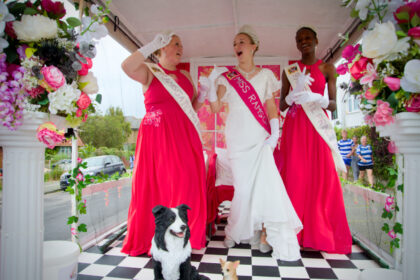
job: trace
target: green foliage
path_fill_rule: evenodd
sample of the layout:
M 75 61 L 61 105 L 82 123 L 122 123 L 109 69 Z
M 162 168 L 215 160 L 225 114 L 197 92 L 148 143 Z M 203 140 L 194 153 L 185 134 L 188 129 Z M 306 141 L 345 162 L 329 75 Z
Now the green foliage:
M 59 167 L 57 167 L 49 171 L 44 173 L 44 182 L 51 181 L 51 180 L 54 181 L 59 180 L 61 175 L 64 173 L 64 170 Z
M 79 157 L 83 158 L 84 159 L 90 157 L 96 156 L 96 148 L 94 146 L 87 144 L 85 146 L 81 147 L 78 151 Z
M 125 121 L 123 113 L 120 108 L 116 108 L 110 107 L 105 116 L 95 115 L 97 116 L 92 116 L 84 123 L 80 127 L 81 131 L 80 136 L 85 144 L 87 143 L 97 148 L 100 147 L 117 148 L 121 149 L 123 145 L 127 140 L 131 133 L 130 122 Z

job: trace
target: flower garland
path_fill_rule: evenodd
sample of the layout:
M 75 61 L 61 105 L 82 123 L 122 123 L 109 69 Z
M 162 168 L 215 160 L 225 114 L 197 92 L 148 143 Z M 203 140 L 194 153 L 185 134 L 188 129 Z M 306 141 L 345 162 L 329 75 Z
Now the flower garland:
M 337 67 L 338 74 L 343 75 L 349 72 L 351 76 L 351 87 L 355 90 L 350 90 L 351 93 L 357 95 L 361 100 L 360 108 L 365 115 L 365 120 L 368 125 L 383 126 L 393 122 L 395 114 L 401 112 L 420 112 L 420 0 L 410 2 L 399 0 L 392 1 L 374 0 L 344 0 L 343 5 L 350 6 L 355 1 L 355 5 L 351 13 L 351 17 L 359 17 L 362 22 L 362 26 L 367 28 L 363 35 L 361 44 L 346 46 L 342 53 L 345 62 Z
M 11 130 L 16 130 L 22 123 L 24 110 L 45 112 L 65 117 L 69 126 L 76 127 L 86 120 L 89 114 L 95 112 L 93 101 L 101 102 L 96 79 L 90 70 L 92 66 L 92 59 L 96 54 L 95 43 L 107 34 L 107 28 L 102 24 L 108 22 L 109 5 L 111 1 L 106 1 L 105 7 L 93 5 L 85 11 L 85 16 L 80 20 L 71 16 L 63 20 L 66 13 L 63 2 L 48 0 L 38 0 L 34 2 L 28 1 L 0 1 L 0 123 Z M 43 141 L 44 137 L 38 135 L 38 139 L 46 144 L 50 148 L 59 142 Z M 80 32 L 75 31 L 80 28 Z

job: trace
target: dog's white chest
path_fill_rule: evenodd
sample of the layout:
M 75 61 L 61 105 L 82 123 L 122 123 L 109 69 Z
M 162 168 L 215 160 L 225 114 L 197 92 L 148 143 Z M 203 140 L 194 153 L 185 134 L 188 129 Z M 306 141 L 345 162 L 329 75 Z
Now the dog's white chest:
M 191 254 L 192 249 L 189 240 L 185 248 L 183 247 L 184 239 L 176 238 L 169 240 L 165 240 L 168 251 L 165 251 L 157 248 L 154 238 L 152 241 L 151 253 L 153 258 L 161 263 L 162 269 L 162 274 L 165 280 L 178 280 L 180 277 L 180 266 Z M 167 237 L 164 238 L 167 239 Z

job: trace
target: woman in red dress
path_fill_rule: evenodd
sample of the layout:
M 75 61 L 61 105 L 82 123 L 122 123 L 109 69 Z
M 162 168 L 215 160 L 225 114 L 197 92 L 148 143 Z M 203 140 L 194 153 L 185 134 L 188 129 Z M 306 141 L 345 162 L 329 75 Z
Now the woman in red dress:
M 179 85 L 192 101 L 192 105 L 196 110 L 202 103 L 204 98 L 197 95 L 190 76 L 188 72 L 177 69 L 177 65 L 180 61 L 183 51 L 182 43 L 177 35 L 171 34 L 158 34 L 154 40 L 129 56 L 122 64 L 122 68 L 128 76 L 142 84 L 145 98 L 146 113 L 139 128 L 135 156 L 132 185 L 132 194 L 127 223 L 127 234 L 123 243 L 122 252 L 134 256 L 149 252 L 154 232 L 155 226 L 152 208 L 159 204 L 168 207 L 175 207 L 181 204 L 187 204 L 191 209 L 188 215 L 191 234 L 190 240 L 193 248 L 200 249 L 205 246 L 206 207 L 205 186 L 205 166 L 201 141 L 197 129 L 173 96 L 155 76 L 144 62 L 152 52 L 156 52 L 159 58 L 159 67 Z
M 342 191 L 331 151 L 328 145 L 319 134 L 313 125 L 300 104 L 308 102 L 316 102 L 321 108 L 333 111 L 336 109 L 336 86 L 335 69 L 332 64 L 323 62 L 315 57 L 315 49 L 318 42 L 315 31 L 310 28 L 304 27 L 297 31 L 296 36 L 297 49 L 303 54 L 301 60 L 297 62 L 302 72 L 306 69 L 306 73 L 302 73 L 295 90 L 289 93 L 290 83 L 285 73 L 282 74 L 282 84 L 280 106 L 281 111 L 288 110 L 283 128 L 279 156 L 278 160 L 280 172 L 289 196 L 296 211 L 303 224 L 303 230 L 298 234 L 298 239 L 301 246 L 333 253 L 341 253 L 345 254 L 351 252 L 352 240 L 346 216 Z M 310 86 L 311 92 L 302 90 L 306 81 Z M 328 99 L 323 97 L 326 83 L 328 84 Z

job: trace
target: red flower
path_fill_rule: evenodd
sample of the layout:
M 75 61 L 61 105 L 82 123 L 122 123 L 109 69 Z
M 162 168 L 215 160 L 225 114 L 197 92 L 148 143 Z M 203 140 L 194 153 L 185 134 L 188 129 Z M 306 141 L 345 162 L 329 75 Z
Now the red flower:
M 82 110 L 87 109 L 91 103 L 91 99 L 89 97 L 86 93 L 82 92 L 82 93 L 79 98 L 77 102 L 77 106 Z
M 414 94 L 408 101 L 405 105 L 406 110 L 409 112 L 420 112 L 420 94 Z
M 409 22 L 413 18 L 416 13 L 419 18 L 420 16 L 420 2 L 419 0 L 415 2 L 411 2 L 399 7 L 394 13 L 394 17 L 398 24 L 404 24 Z M 409 19 L 403 19 L 397 17 L 404 17 L 404 15 L 408 15 Z
M 41 5 L 44 10 L 48 13 L 55 16 L 54 17 L 54 18 L 59 19 L 63 17 L 66 13 L 66 11 L 64 7 L 64 4 L 58 1 L 56 2 L 54 2 L 50 0 L 41 0 Z
M 352 65 L 350 69 L 351 76 L 356 80 L 358 80 L 364 76 L 366 72 L 367 66 L 368 63 L 372 63 L 372 60 L 368 58 L 364 57 L 362 57 Z
M 17 35 L 15 33 L 13 26 L 13 21 L 8 21 L 10 22 L 6 22 L 5 31 L 6 34 L 10 37 L 14 39 L 18 38 L 17 37 Z
M 408 32 L 408 36 L 415 38 L 420 38 L 420 26 L 415 27 L 411 28 Z
M 348 68 L 348 64 L 346 63 L 342 63 L 344 64 L 340 64 L 337 68 L 336 70 L 339 75 L 343 75 L 347 73 L 349 71 Z
M 78 73 L 80 76 L 84 76 L 88 74 L 89 69 L 92 68 L 92 62 L 91 58 L 85 57 L 84 58 L 86 59 L 87 63 L 85 64 L 86 63 L 81 63 L 82 69 L 78 71 Z M 80 53 L 79 55 L 82 57 L 83 57 Z
M 348 60 L 349 63 L 351 63 L 356 56 L 356 55 L 361 53 L 359 49 L 360 44 L 358 44 L 354 46 L 350 45 L 346 46 L 342 52 L 342 57 Z

